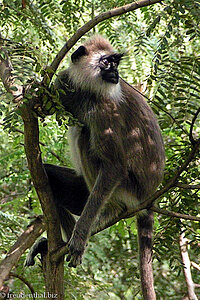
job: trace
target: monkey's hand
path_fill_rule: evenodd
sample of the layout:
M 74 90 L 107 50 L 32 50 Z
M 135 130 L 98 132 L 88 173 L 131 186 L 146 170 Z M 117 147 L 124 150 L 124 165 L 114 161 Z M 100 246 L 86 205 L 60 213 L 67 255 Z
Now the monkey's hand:
M 66 259 L 69 263 L 69 267 L 76 267 L 76 266 L 81 264 L 82 262 L 82 258 L 86 245 L 86 239 L 76 230 L 74 230 L 74 232 L 71 238 L 68 243 L 68 247 L 69 251 L 68 255 Z

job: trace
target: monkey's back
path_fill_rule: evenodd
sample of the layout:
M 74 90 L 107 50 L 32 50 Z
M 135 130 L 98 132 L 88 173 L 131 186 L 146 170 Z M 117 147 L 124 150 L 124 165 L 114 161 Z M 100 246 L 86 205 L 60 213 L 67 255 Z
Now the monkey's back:
M 165 161 L 165 154 L 163 141 L 157 120 L 153 112 L 142 95 L 125 81 L 121 80 L 121 85 L 127 107 L 126 106 L 124 117 L 126 120 L 126 129 L 127 127 L 125 146 L 127 150 L 127 164 L 130 165 L 129 174 L 130 183 L 130 188 L 132 191 L 134 184 L 137 188 L 137 194 L 140 201 L 144 199 L 154 192 L 161 181 L 163 177 L 163 173 Z

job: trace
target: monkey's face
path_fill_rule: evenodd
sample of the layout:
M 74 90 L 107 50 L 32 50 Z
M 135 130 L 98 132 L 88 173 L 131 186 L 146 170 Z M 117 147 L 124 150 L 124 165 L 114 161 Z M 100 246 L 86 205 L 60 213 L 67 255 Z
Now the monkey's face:
M 97 84 L 97 80 L 101 80 L 105 82 L 113 84 L 117 84 L 119 80 L 118 67 L 120 61 L 123 55 L 123 54 L 114 53 L 110 54 L 109 51 L 91 51 L 84 46 L 81 46 L 72 54 L 71 59 L 73 64 L 75 68 L 79 68 L 79 77 L 82 71 L 87 79 L 94 80 Z

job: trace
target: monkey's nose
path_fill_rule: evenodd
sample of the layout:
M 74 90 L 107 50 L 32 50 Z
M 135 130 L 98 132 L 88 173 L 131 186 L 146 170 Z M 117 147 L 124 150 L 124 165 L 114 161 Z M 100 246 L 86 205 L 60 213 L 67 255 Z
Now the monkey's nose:
M 117 64 L 115 62 L 111 62 L 110 65 L 110 69 L 113 70 L 117 70 Z

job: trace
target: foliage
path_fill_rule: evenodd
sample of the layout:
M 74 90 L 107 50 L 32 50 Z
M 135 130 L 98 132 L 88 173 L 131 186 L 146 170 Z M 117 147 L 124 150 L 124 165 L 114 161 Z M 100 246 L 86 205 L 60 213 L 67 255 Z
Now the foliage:
M 177 167 L 181 166 L 191 147 L 189 138 L 191 125 L 200 102 L 200 32 L 199 28 L 200 16 L 199 12 L 200 6 L 199 2 L 194 0 L 172 0 L 160 5 L 149 6 L 128 14 L 102 22 L 92 31 L 102 33 L 108 37 L 115 47 L 127 53 L 122 63 L 120 73 L 131 84 L 143 84 L 148 99 L 159 120 L 166 146 L 166 175 L 163 184 L 172 177 Z M 50 63 L 64 43 L 80 26 L 100 12 L 125 4 L 127 1 L 83 0 L 69 1 L 53 0 L 25 1 L 25 7 L 20 0 L 11 1 L 0 1 L 0 31 L 4 39 L 1 43 L 9 52 L 17 79 L 27 87 L 32 82 L 41 80 L 46 66 Z M 83 266 L 76 270 L 69 270 L 66 264 L 65 285 L 68 299 L 141 299 L 138 275 L 136 232 L 134 220 L 121 221 L 110 229 L 99 234 L 91 239 L 85 258 Z M 41 213 L 38 201 L 32 186 L 23 149 L 22 123 L 17 109 L 11 102 L 10 97 L 0 85 L 1 113 L 0 141 L 1 157 L 0 187 L 1 203 L 0 223 L 2 228 L 0 235 L 1 239 L 0 253 L 2 258 L 33 216 Z M 199 264 L 200 227 L 197 222 L 173 218 L 156 214 L 155 219 L 154 267 L 155 271 L 155 281 L 158 299 L 174 299 L 183 298 L 187 291 L 184 282 L 179 251 L 178 238 L 183 229 L 189 241 L 189 254 L 191 260 Z M 54 116 L 47 118 L 40 123 L 40 138 L 43 143 L 42 150 L 44 162 L 70 165 L 65 125 L 58 126 Z M 177 187 L 165 194 L 158 205 L 162 208 L 192 215 L 199 215 L 199 189 L 181 189 Z M 30 278 L 37 292 L 43 292 L 43 284 L 38 267 L 26 270 L 22 267 L 24 258 L 22 257 L 17 267 L 16 272 Z M 199 158 L 191 162 L 186 171 L 181 175 L 180 182 L 186 184 L 199 184 Z M 198 117 L 193 128 L 193 135 L 196 139 L 200 133 L 200 121 Z M 17 278 L 13 284 L 13 291 L 27 290 Z M 192 268 L 193 281 L 198 283 L 198 272 Z M 63 62 L 62 68 L 70 61 L 66 58 Z M 196 289 L 196 293 L 200 298 L 200 291 Z

